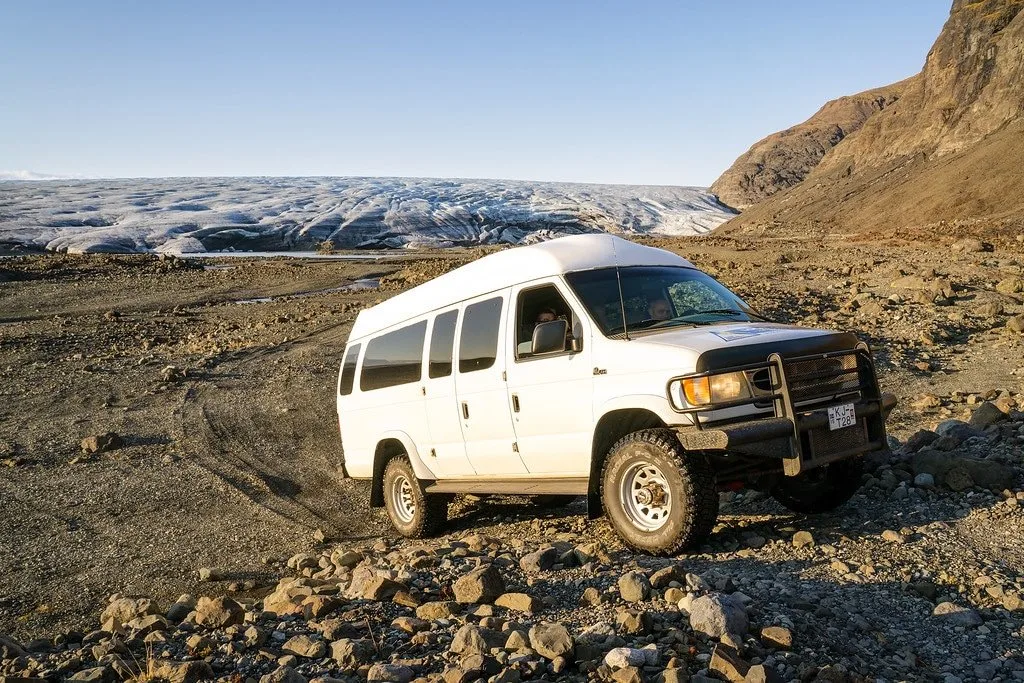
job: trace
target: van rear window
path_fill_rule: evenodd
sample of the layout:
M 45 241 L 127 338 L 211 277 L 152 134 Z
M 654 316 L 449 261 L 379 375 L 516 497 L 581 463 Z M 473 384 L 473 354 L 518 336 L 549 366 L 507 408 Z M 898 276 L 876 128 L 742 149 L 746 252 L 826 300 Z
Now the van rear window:
M 343 364 L 339 387 L 339 391 L 340 395 L 348 395 L 352 393 L 354 384 L 356 368 L 361 344 L 356 344 L 349 347 L 346 352 Z
M 503 302 L 502 296 L 467 305 L 463 318 L 459 350 L 459 372 L 464 373 L 487 369 L 494 365 L 496 359 L 499 328 Z
M 426 321 L 422 321 L 374 338 L 368 342 L 360 376 L 360 387 L 364 392 L 418 381 L 421 377 L 423 348 L 425 339 Z
M 438 315 L 434 321 L 431 336 L 429 352 L 428 377 L 433 378 L 447 377 L 452 374 L 454 341 L 458 310 L 452 310 Z

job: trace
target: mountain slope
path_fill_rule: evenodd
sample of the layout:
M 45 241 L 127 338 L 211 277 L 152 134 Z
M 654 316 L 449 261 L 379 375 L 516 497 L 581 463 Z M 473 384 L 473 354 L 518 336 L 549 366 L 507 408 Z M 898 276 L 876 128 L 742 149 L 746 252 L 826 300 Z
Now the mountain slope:
M 851 233 L 881 229 L 906 231 L 950 221 L 971 222 L 974 231 L 1009 229 L 1024 216 L 1024 154 L 1024 0 L 985 0 L 981 2 L 955 1 L 946 24 L 928 55 L 922 73 L 908 80 L 899 100 L 868 118 L 860 129 L 833 147 L 803 181 L 757 204 L 723 227 L 724 232 L 761 232 L 781 226 L 793 232 L 813 231 Z
M 802 181 L 821 160 L 826 153 L 846 137 L 860 129 L 871 116 L 896 102 L 909 83 L 909 79 L 891 85 L 836 99 L 827 103 L 805 122 L 766 137 L 755 144 L 735 161 L 711 186 L 711 190 L 724 203 L 734 208 L 744 209 Z

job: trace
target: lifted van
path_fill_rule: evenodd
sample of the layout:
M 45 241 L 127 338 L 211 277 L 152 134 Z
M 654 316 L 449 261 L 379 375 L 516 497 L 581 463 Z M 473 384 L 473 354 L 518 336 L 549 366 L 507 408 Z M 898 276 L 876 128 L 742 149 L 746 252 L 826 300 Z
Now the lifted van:
M 452 494 L 522 494 L 538 496 L 586 496 L 591 518 L 605 514 L 628 545 L 651 554 L 673 554 L 707 537 L 717 520 L 719 490 L 744 486 L 768 492 L 789 509 L 805 514 L 830 510 L 846 502 L 860 487 L 863 454 L 886 448 L 885 420 L 896 398 L 880 392 L 870 350 L 853 335 L 770 322 L 755 312 L 740 297 L 678 255 L 601 233 L 563 238 L 491 254 L 361 312 L 355 321 L 341 366 L 336 402 L 348 476 L 371 481 L 370 505 L 384 508 L 399 533 L 418 538 L 441 530 Z

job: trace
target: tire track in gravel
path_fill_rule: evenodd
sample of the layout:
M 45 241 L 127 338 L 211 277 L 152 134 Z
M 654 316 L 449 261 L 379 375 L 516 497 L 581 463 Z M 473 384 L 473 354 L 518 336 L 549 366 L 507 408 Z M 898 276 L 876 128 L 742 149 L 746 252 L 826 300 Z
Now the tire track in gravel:
M 353 539 L 382 534 L 386 530 L 379 515 L 368 508 L 365 486 L 343 478 L 341 447 L 334 414 L 335 359 L 339 360 L 351 319 L 319 328 L 307 334 L 275 346 L 235 353 L 233 358 L 221 364 L 209 382 L 198 384 L 186 394 L 180 407 L 181 441 L 190 459 L 237 490 L 254 503 L 305 529 L 321 528 L 335 539 Z

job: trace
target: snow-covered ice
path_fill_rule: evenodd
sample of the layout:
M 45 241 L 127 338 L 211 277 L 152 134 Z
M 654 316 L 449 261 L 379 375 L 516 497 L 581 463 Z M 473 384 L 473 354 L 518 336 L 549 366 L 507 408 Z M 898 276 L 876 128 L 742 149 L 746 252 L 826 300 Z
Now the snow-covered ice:
M 491 180 L 381 178 L 256 178 L 195 178 L 21 181 L 0 182 L 0 246 L 22 246 L 72 252 L 160 252 L 189 253 L 229 249 L 271 251 L 313 249 L 326 240 L 338 248 L 436 247 L 498 243 L 526 243 L 569 234 L 598 231 L 628 234 L 688 235 L 706 233 L 734 215 L 703 187 L 604 185 Z

